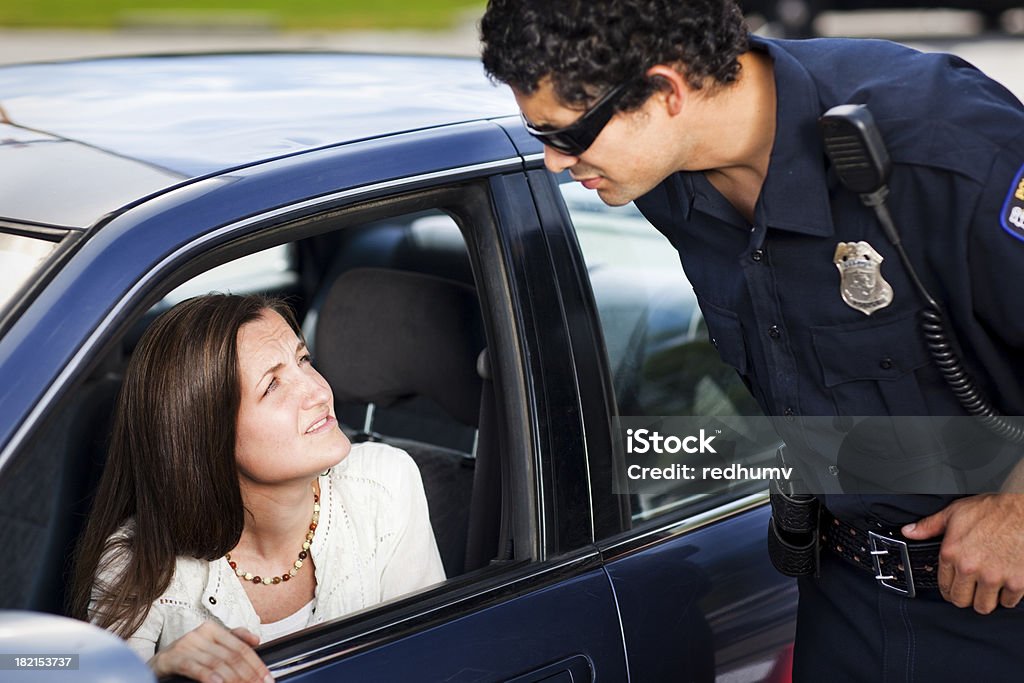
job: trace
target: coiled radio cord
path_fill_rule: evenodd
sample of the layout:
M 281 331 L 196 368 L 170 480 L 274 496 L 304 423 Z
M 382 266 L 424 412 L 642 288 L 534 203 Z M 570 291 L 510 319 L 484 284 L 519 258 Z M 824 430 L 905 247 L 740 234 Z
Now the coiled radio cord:
M 873 208 L 889 240 L 893 245 L 914 286 L 928 306 L 921 313 L 923 334 L 927 347 L 943 378 L 967 413 L 976 418 L 987 428 L 1001 437 L 1015 444 L 1024 444 L 1024 425 L 1012 421 L 1001 414 L 987 399 L 967 372 L 956 352 L 955 335 L 947 325 L 940 306 L 921 281 L 904 249 L 885 201 L 888 194 L 888 188 L 884 186 L 877 191 L 861 195 L 862 203 Z

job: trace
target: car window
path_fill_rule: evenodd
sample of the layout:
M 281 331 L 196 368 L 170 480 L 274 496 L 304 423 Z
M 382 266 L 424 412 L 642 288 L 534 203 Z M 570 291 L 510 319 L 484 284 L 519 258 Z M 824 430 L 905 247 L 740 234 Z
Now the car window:
M 293 244 L 286 244 L 269 248 L 234 260 L 210 270 L 190 280 L 166 295 L 159 305 L 160 309 L 167 308 L 190 297 L 210 292 L 220 291 L 240 294 L 284 290 L 295 286 L 298 282 Z
M 394 496 L 396 508 L 416 502 L 416 523 L 400 528 L 361 508 L 358 514 L 332 517 L 335 530 L 361 524 L 372 553 L 349 551 L 333 566 L 336 578 L 362 577 L 368 587 L 336 613 L 318 602 L 312 628 L 260 648 L 267 661 L 289 661 L 287 671 L 320 667 L 318 658 L 293 664 L 294 652 L 321 652 L 322 643 L 344 638 L 345 658 L 378 645 L 385 627 L 389 638 L 416 634 L 486 605 L 549 583 L 548 559 L 570 546 L 554 533 L 544 537 L 539 529 L 549 513 L 531 468 L 543 455 L 533 448 L 521 341 L 515 332 L 517 304 L 506 289 L 514 269 L 504 260 L 502 187 L 494 188 L 485 169 L 421 187 L 396 182 L 390 196 L 380 196 L 382 184 L 367 198 L 344 191 L 236 219 L 183 224 L 171 254 L 145 230 L 132 230 L 131 215 L 123 219 L 127 229 L 113 233 L 121 250 L 109 262 L 133 255 L 131 275 L 112 284 L 103 326 L 74 332 L 91 335 L 34 423 L 11 452 L 0 487 L 0 529 L 21 563 L 7 568 L 12 590 L 1 596 L 4 606 L 67 614 L 73 557 L 107 463 L 117 398 L 145 330 L 173 303 L 208 292 L 257 293 L 285 299 L 292 307 L 311 348 L 313 366 L 330 382 L 340 425 L 362 452 L 385 453 L 381 444 L 404 450 L 401 494 Z M 381 566 L 394 556 L 384 544 L 401 537 L 419 545 L 434 536 L 443 574 L 429 553 L 409 553 L 392 565 L 401 576 L 423 577 L 416 583 L 393 582 L 386 590 Z M 160 604 L 190 609 L 222 609 L 229 601 L 203 594 L 198 606 L 176 598 Z M 601 583 L 607 579 L 575 556 L 571 560 Z M 417 472 L 424 496 L 415 502 L 405 491 L 417 492 L 412 472 Z M 567 452 L 561 457 L 584 464 L 583 452 Z M 586 498 L 565 503 L 585 513 Z M 95 257 L 77 250 L 69 259 Z M 593 557 L 592 534 L 583 541 Z M 368 475 L 365 487 L 377 491 Z M 360 492 L 347 500 L 363 502 Z M 520 175 L 517 188 L 529 187 Z M 99 238 L 90 245 L 106 249 Z
M 467 248 L 459 227 L 451 217 L 439 211 L 426 211 L 379 220 L 255 252 L 208 270 L 175 288 L 147 314 L 146 320 L 185 298 L 212 292 L 267 294 L 285 299 L 296 311 L 316 368 L 331 384 L 340 425 L 354 443 L 379 442 L 406 450 L 420 468 L 436 539 L 448 577 L 467 572 L 465 553 L 482 384 L 476 369 L 477 356 L 486 345 Z M 460 364 L 467 371 L 456 375 L 416 371 L 429 356 L 447 368 Z M 431 317 L 417 316 L 418 310 L 431 310 Z
M 46 259 L 57 248 L 58 243 L 14 234 L 0 233 L 0 310 L 6 307 L 17 291 L 31 280 L 32 276 L 39 271 Z
M 595 193 L 574 182 L 559 183 L 584 258 L 600 320 L 617 409 L 617 444 L 624 442 L 627 428 L 648 428 L 652 434 L 658 425 L 693 417 L 692 425 L 714 424 L 740 416 L 757 416 L 762 414 L 734 369 L 722 362 L 711 342 L 694 294 L 684 274 L 675 248 L 631 204 L 619 207 L 606 206 Z M 622 477 L 619 485 L 629 489 L 634 522 L 691 506 L 695 509 L 733 499 L 764 487 L 759 482 L 691 481 L 678 479 L 638 480 Z M 721 466 L 733 462 L 771 464 L 774 448 L 765 449 L 763 438 L 740 441 L 710 460 L 705 453 L 664 455 L 658 465 L 688 464 Z M 764 429 L 765 421 L 752 419 L 745 429 Z
M 313 354 L 313 364 L 332 386 L 339 423 L 354 444 L 379 443 L 405 450 L 419 470 L 431 526 L 447 579 L 487 569 L 500 547 L 501 483 L 499 478 L 475 487 L 477 458 L 496 455 L 492 437 L 478 430 L 486 406 L 494 410 L 494 382 L 479 375 L 478 360 L 487 343 L 470 255 L 460 227 L 451 216 L 439 210 L 421 211 L 354 224 L 349 218 L 341 228 L 245 254 L 193 276 L 173 288 L 139 317 L 83 386 L 70 394 L 60 412 L 69 424 L 56 427 L 69 436 L 63 458 L 81 468 L 103 462 L 115 400 L 125 369 L 143 332 L 162 311 L 187 298 L 211 292 L 264 294 L 285 299 L 294 309 Z M 101 470 L 75 475 L 74 480 L 93 488 Z M 89 508 L 84 491 L 76 494 L 75 514 L 84 516 Z

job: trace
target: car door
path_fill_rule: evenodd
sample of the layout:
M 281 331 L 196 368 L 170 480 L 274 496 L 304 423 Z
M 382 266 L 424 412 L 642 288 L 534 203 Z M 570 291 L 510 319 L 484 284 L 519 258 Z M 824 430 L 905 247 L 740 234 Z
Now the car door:
M 32 466 L 60 472 L 81 456 L 60 419 L 88 399 L 81 389 L 108 376 L 103 363 L 122 349 L 149 310 L 175 289 L 218 266 L 332 229 L 403 213 L 434 210 L 456 217 L 469 247 L 488 332 L 489 362 L 498 385 L 503 543 L 507 545 L 488 566 L 454 578 L 430 590 L 296 633 L 259 650 L 275 674 L 294 680 L 553 680 L 623 680 L 627 677 L 621 631 L 612 588 L 595 545 L 586 478 L 587 463 L 583 426 L 568 348 L 568 328 L 557 297 L 549 296 L 555 277 L 520 157 L 497 125 L 481 122 L 417 132 L 301 154 L 188 184 L 126 210 L 83 238 L 77 249 L 0 340 L 0 375 L 20 390 L 6 395 L 0 430 L 3 497 L 0 513 L 5 530 L 23 522 L 36 532 L 12 538 L 11 553 L 22 559 L 5 567 L 4 606 L 35 608 L 49 599 L 62 578 L 59 563 L 44 563 L 48 558 L 68 556 L 74 513 L 54 498 L 46 479 L 28 476 Z M 33 361 L 36 349 L 46 348 L 45 366 Z M 22 571 L 43 564 L 45 572 Z
M 714 404 L 714 415 L 757 416 L 757 408 L 734 372 L 718 359 L 673 248 L 633 207 L 606 207 L 590 190 L 540 169 L 541 156 L 531 152 L 532 140 L 517 139 L 527 159 L 528 176 L 554 257 L 561 264 L 559 284 L 567 319 L 586 427 L 590 490 L 596 539 L 619 607 L 631 681 L 788 680 L 788 665 L 795 628 L 796 584 L 770 567 L 765 541 L 769 515 L 767 493 L 759 481 L 701 489 L 685 483 L 659 482 L 656 487 L 629 492 L 620 488 L 625 463 L 613 443 L 624 440 L 625 418 L 655 420 L 678 415 L 701 415 Z M 774 462 L 773 448 L 753 445 L 733 452 L 732 457 L 748 464 Z

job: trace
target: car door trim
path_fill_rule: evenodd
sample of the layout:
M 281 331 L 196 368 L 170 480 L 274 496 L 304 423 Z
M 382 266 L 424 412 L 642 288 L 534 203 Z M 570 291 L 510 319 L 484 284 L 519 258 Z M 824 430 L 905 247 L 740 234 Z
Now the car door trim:
M 767 504 L 769 500 L 769 491 L 765 490 L 733 500 L 700 513 L 687 516 L 681 519 L 676 516 L 634 535 L 627 532 L 599 544 L 605 562 L 632 554 L 657 544 L 663 543 L 706 526 L 722 521 Z
M 422 608 L 400 613 L 378 625 L 365 630 L 360 630 L 361 619 L 354 619 L 346 624 L 339 624 L 339 628 L 356 630 L 351 635 L 341 634 L 324 644 L 291 656 L 286 655 L 274 662 L 273 653 L 261 652 L 261 656 L 272 661 L 268 666 L 275 677 L 295 674 L 359 654 L 366 649 L 393 642 L 440 624 L 492 605 L 492 596 L 504 601 L 511 596 L 525 595 L 558 583 L 570 577 L 601 569 L 601 558 L 597 547 L 590 546 L 579 551 L 543 564 L 524 562 L 522 566 L 523 572 L 511 576 L 499 574 L 496 584 L 479 587 L 480 578 L 469 575 L 463 592 L 448 584 L 439 589 L 439 600 L 423 609 L 424 594 L 413 594 L 408 600 Z M 336 625 L 329 622 L 320 627 L 330 629 Z M 303 632 L 305 641 L 310 640 L 309 630 Z
M 532 168 L 534 166 L 539 164 L 543 166 L 545 155 L 542 151 L 542 153 L 538 153 L 526 155 L 523 157 L 524 163 L 528 168 Z
M 174 265 L 202 246 L 243 231 L 257 224 L 296 213 L 302 213 L 319 206 L 371 196 L 384 191 L 415 186 L 435 181 L 474 177 L 497 171 L 518 171 L 523 169 L 523 159 L 517 156 L 497 160 L 388 180 L 339 191 L 273 209 L 240 220 L 210 231 L 181 246 L 163 258 L 143 275 L 112 307 L 56 377 L 36 403 L 0 453 L 0 472 L 2 472 L 53 401 L 73 378 L 92 351 L 127 307 L 133 303 L 138 294 Z

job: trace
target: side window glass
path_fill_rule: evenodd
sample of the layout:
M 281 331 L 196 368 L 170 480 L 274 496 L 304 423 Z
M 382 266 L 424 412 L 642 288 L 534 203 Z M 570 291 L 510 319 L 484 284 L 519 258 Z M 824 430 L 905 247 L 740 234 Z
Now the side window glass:
M 695 296 L 684 274 L 676 250 L 643 216 L 633 204 L 619 207 L 606 206 L 596 194 L 571 181 L 559 184 L 585 261 L 599 315 L 619 418 L 653 418 L 677 416 L 754 416 L 762 414 L 734 369 L 722 362 L 710 339 Z M 704 506 L 728 500 L 763 488 L 758 482 L 718 485 L 686 481 L 662 481 L 631 496 L 634 520 L 647 519 L 691 504 Z M 769 464 L 775 455 L 761 446 L 746 453 L 740 445 L 729 459 L 739 462 Z M 663 463 L 716 464 L 701 461 L 702 455 L 677 454 Z

